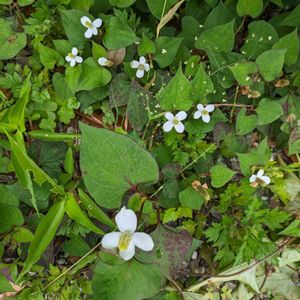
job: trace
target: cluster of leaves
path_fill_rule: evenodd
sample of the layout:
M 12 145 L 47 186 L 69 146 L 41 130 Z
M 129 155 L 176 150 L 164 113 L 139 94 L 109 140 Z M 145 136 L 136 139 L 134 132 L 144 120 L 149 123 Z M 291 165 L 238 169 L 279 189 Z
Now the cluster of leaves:
M 299 47 L 300 1 L 280 0 L 202 0 L 104 0 L 100 1 L 58 0 L 0 0 L 0 258 L 0 292 L 21 299 L 85 299 L 91 295 L 96 299 L 118 300 L 165 299 L 252 299 L 258 294 L 274 299 L 295 299 L 300 297 L 300 288 L 295 282 L 300 259 L 298 250 L 292 247 L 300 236 L 300 156 L 300 64 Z M 154 242 L 154 249 L 150 252 L 138 251 L 131 261 L 122 261 L 114 251 L 106 251 L 100 247 L 102 235 L 115 229 L 114 217 L 124 204 L 138 215 L 139 231 L 149 232 Z M 285 281 L 285 287 L 275 286 L 278 280 Z M 216 289 L 205 286 L 214 282 Z M 98 25 L 93 29 L 95 19 Z

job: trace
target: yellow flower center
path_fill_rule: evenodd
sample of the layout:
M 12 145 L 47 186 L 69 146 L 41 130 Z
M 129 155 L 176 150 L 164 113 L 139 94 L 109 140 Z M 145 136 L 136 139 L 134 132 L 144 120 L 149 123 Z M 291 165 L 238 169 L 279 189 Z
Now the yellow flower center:
M 176 118 L 175 117 L 172 121 L 172 122 L 174 125 L 178 125 L 180 121 Z
M 143 64 L 139 64 L 138 69 L 140 70 L 144 70 L 144 65 Z
M 76 56 L 71 53 L 68 53 L 68 56 L 72 59 L 76 58 L 74 57 Z
M 120 237 L 119 240 L 118 247 L 120 251 L 125 251 L 128 247 L 132 239 L 132 233 L 130 232 L 123 232 Z
M 90 21 L 86 21 L 85 23 L 86 27 L 91 28 L 92 28 L 92 23 Z
M 207 110 L 203 110 L 202 113 L 202 115 L 209 115 L 209 112 Z

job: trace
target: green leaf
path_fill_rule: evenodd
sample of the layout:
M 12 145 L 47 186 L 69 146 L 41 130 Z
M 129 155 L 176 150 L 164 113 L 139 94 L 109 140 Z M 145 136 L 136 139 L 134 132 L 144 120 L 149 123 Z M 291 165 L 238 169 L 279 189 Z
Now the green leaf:
M 28 229 L 24 227 L 17 227 L 14 232 L 13 235 L 14 240 L 21 243 L 27 243 L 32 241 L 34 236 L 33 236 L 32 232 Z
M 107 20 L 105 34 L 103 38 L 103 43 L 106 48 L 115 50 L 126 47 L 138 41 L 139 39 L 131 28 L 122 20 L 118 17 L 112 16 Z
M 182 71 L 181 65 L 177 71 L 174 77 L 170 80 L 165 88 L 161 89 L 157 95 L 157 99 L 158 99 L 163 110 L 182 110 L 186 111 L 190 109 L 193 103 L 191 95 L 192 91 L 192 87 L 191 83 L 185 76 Z
M 295 27 L 300 26 L 300 4 L 298 5 L 297 5 L 293 11 L 289 13 L 289 15 L 280 22 L 279 25 L 284 26 L 290 26 Z
M 192 92 L 195 100 L 200 101 L 198 100 L 203 101 L 206 97 L 206 96 L 214 91 L 214 86 L 212 81 L 208 75 L 206 73 L 204 69 L 204 65 L 200 62 L 198 70 L 193 80 L 192 81 Z
M 86 30 L 86 28 L 81 24 L 80 20 L 82 16 L 86 16 L 93 20 L 93 17 L 88 13 L 87 12 L 75 9 L 71 9 L 65 10 L 61 9 L 60 14 L 65 32 L 68 38 L 68 39 L 71 43 L 73 45 L 80 49 L 83 49 L 85 44 L 85 43 L 89 40 L 85 38 L 84 34 Z
M 298 32 L 297 27 L 294 31 L 284 36 L 278 41 L 273 45 L 272 49 L 286 49 L 285 56 L 284 60 L 286 65 L 290 66 L 296 63 L 299 55 L 299 43 Z
M 177 1 L 178 0 L 166 0 L 162 1 L 152 0 L 146 0 L 151 13 L 152 13 L 153 16 L 160 20 L 169 10 Z
M 109 86 L 109 91 L 110 95 L 109 96 L 110 106 L 113 107 L 117 107 L 124 106 L 128 104 L 130 91 L 131 87 L 131 83 L 128 79 L 127 75 L 123 73 L 119 73 L 113 78 Z
M 238 83 L 242 85 L 247 85 L 251 86 L 253 83 L 249 75 L 252 74 L 254 74 L 258 72 L 258 69 L 256 63 L 252 62 L 239 62 L 234 65 L 229 67 Z
M 76 201 L 73 195 L 69 193 L 66 197 L 65 211 L 70 218 L 88 229 L 96 233 L 103 235 L 105 233 L 93 223 L 91 221 L 81 209 L 77 202 Z
M 257 17 L 262 13 L 263 9 L 263 4 L 264 6 L 263 0 L 238 0 L 238 2 L 236 8 L 238 15 L 242 17 L 246 15 L 248 15 L 255 19 Z
M 139 43 L 137 51 L 139 56 L 144 56 L 147 54 L 154 54 L 156 51 L 156 46 L 154 42 L 144 33 L 143 32 L 141 42 Z
M 195 43 L 195 48 L 202 49 L 206 51 L 221 52 L 230 52 L 234 45 L 234 19 L 228 23 L 222 25 L 216 26 L 203 32 L 198 38 Z
M 264 125 L 269 124 L 281 117 L 283 114 L 283 109 L 281 105 L 275 100 L 264 98 L 259 102 L 259 106 L 256 108 L 256 112 L 258 116 L 258 125 Z
M 237 155 L 239 159 L 241 171 L 245 176 L 250 176 L 251 174 L 250 167 L 254 165 L 261 165 L 263 166 L 270 160 L 271 152 L 267 142 L 267 138 L 266 138 L 259 144 L 258 148 L 252 150 L 247 153 L 237 153 Z
M 78 81 L 78 85 L 76 90 L 77 92 L 79 91 L 86 90 L 88 91 L 98 87 L 102 87 L 106 85 L 110 82 L 111 78 L 111 74 L 106 68 L 99 66 L 99 64 L 95 62 L 93 58 L 87 58 L 82 64 L 82 71 Z
M 266 81 L 271 81 L 281 76 L 286 50 L 269 50 L 264 52 L 257 57 L 256 62 L 258 66 L 259 72 L 263 77 Z
M 257 125 L 257 116 L 254 114 L 250 115 L 246 115 L 247 110 L 245 109 L 247 108 L 242 108 L 238 114 L 237 116 L 236 123 L 236 133 L 239 135 L 245 135 L 253 131 L 254 127 L 255 129 Z
M 165 275 L 169 279 L 176 277 L 177 273 L 181 268 L 186 256 L 187 255 L 192 244 L 192 238 L 189 233 L 185 231 L 177 232 L 166 227 L 161 225 L 159 225 L 151 235 L 154 242 L 154 248 L 151 253 L 141 252 L 137 253 L 137 259 L 144 263 L 149 263 L 159 265 L 161 269 L 161 273 Z
M 110 4 L 113 6 L 115 6 L 121 8 L 125 8 L 130 6 L 133 5 L 136 0 L 109 0 Z
M 111 228 L 115 228 L 115 224 L 111 220 L 94 202 L 89 196 L 80 189 L 78 189 L 80 201 L 81 203 L 84 207 L 91 217 L 93 217 L 102 223 L 106 224 L 107 225 Z
M 142 130 L 144 126 L 148 123 L 149 120 L 147 108 L 152 97 L 151 93 L 150 93 L 136 82 L 137 81 L 132 81 L 129 96 L 127 108 L 127 111 L 128 119 L 133 128 L 138 131 Z
M 62 220 L 65 213 L 65 200 L 57 200 L 52 206 L 49 210 L 47 214 L 42 218 L 34 235 L 34 237 L 29 247 L 28 251 L 28 255 L 24 263 L 24 265 L 19 277 L 20 279 L 24 275 L 31 269 L 32 265 L 38 261 L 43 253 L 46 249 L 54 237 L 57 229 L 59 225 Z
M 204 202 L 204 199 L 202 195 L 194 189 L 191 187 L 189 187 L 179 193 L 179 199 L 182 205 L 182 206 L 196 210 L 200 210 Z
M 130 138 L 104 129 L 98 129 L 82 124 L 81 123 L 82 138 L 80 164 L 85 184 L 90 193 L 99 205 L 109 208 L 119 208 L 125 192 L 134 186 L 140 183 L 147 183 L 145 184 L 155 183 L 158 179 L 158 167 L 153 157 L 134 141 Z
M 254 59 L 260 54 L 270 49 L 275 42 L 279 39 L 277 32 L 272 25 L 265 21 L 261 20 L 259 21 L 255 21 L 250 23 L 248 27 L 248 35 L 241 49 L 241 53 L 248 59 Z
M 40 44 L 38 50 L 39 48 L 40 59 L 43 66 L 49 69 L 53 69 L 55 65 L 59 60 L 60 58 L 62 61 L 62 58 L 59 53 L 55 50 L 44 45 Z
M 66 241 L 62 246 L 63 251 L 67 253 L 72 256 L 83 256 L 90 251 L 90 249 L 89 245 L 85 242 L 81 236 L 72 236 L 70 240 Z
M 105 48 L 101 45 L 96 43 L 93 41 L 92 42 L 92 54 L 95 61 L 97 62 L 100 57 L 107 57 L 107 52 Z
M 231 180 L 232 178 L 236 173 L 224 165 L 219 164 L 214 166 L 210 169 L 211 177 L 211 183 L 213 187 L 218 188 L 223 186 Z
M 0 185 L 0 195 L 1 193 L 0 202 L 0 233 L 3 233 L 7 231 L 14 226 L 19 226 L 23 224 L 24 220 L 22 213 L 19 209 L 19 201 L 17 197 L 11 192 L 9 190 L 4 184 Z
M 298 220 L 294 220 L 290 225 L 278 234 L 283 235 L 285 235 L 297 237 L 300 237 L 300 221 Z
M 15 291 L 11 285 L 6 277 L 0 272 L 0 294 L 8 292 L 15 292 Z M 3 297 L 5 297 L 4 295 Z
M 300 127 L 295 127 L 292 131 L 290 135 L 288 143 L 289 147 L 289 151 L 288 154 L 291 155 L 295 154 L 300 153 Z
M 183 38 L 171 37 L 161 36 L 163 37 L 159 37 L 155 40 L 156 50 L 153 59 L 156 61 L 160 68 L 164 68 L 168 66 L 173 62 L 176 55 L 183 40 Z
M 84 0 L 86 1 L 78 0 L 71 0 L 71 7 L 75 9 L 83 10 L 88 12 L 93 5 L 95 1 L 96 0 Z
M 0 18 L 0 26 L 1 30 L 0 41 L 0 60 L 5 60 L 10 59 L 16 56 L 26 45 L 27 40 L 26 38 L 26 34 L 24 33 L 18 33 L 14 31 L 13 31 L 8 22 L 4 19 Z

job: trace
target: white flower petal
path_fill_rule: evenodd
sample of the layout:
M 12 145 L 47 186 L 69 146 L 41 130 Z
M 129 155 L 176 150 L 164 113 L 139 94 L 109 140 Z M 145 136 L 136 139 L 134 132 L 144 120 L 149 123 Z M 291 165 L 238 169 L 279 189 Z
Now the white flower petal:
M 148 234 L 141 232 L 135 232 L 133 236 L 133 242 L 135 246 L 145 251 L 151 251 L 153 248 L 154 247 L 154 243 L 151 236 Z
M 102 247 L 106 249 L 110 249 L 117 248 L 118 246 L 119 241 L 121 234 L 120 232 L 112 232 L 104 235 L 101 242 L 102 243 Z
M 139 60 L 139 63 L 144 65 L 146 62 L 146 60 L 144 56 L 141 56 Z
M 126 209 L 125 206 L 123 206 L 119 213 L 116 215 L 115 219 L 118 229 L 122 232 L 126 231 L 135 232 L 135 231 L 137 227 L 137 218 L 134 212 L 130 209 Z
M 256 181 L 257 177 L 254 173 L 253 176 L 252 174 L 249 180 L 251 184 L 252 183 Z
M 199 110 L 195 112 L 193 118 L 195 119 L 199 119 L 201 116 L 202 115 L 200 111 Z
M 101 27 L 102 23 L 102 19 L 100 18 L 96 18 L 98 19 L 95 19 L 92 23 L 93 26 L 97 28 Z
M 270 184 L 271 180 L 269 176 L 261 176 L 260 178 L 263 182 L 264 180 L 265 185 L 266 185 Z
M 76 55 L 75 60 L 77 63 L 82 63 L 83 62 L 83 58 L 81 56 L 77 56 Z
M 215 108 L 214 105 L 210 104 L 206 106 L 205 109 L 209 112 L 213 112 Z
M 163 130 L 166 132 L 170 132 L 172 129 L 174 125 L 171 121 L 166 121 L 168 122 L 165 122 L 163 126 Z
M 198 104 L 197 107 L 198 111 L 201 111 L 199 112 L 203 111 L 204 107 L 202 104 Z
M 71 53 L 72 51 L 72 53 L 75 57 L 78 53 L 78 49 L 75 47 L 73 47 Z
M 84 36 L 87 38 L 91 38 L 93 34 L 93 31 L 89 28 L 85 31 Z
M 138 69 L 136 72 L 136 77 L 138 78 L 142 78 L 144 75 L 144 70 L 142 70 Z
M 170 112 L 166 112 L 165 114 L 165 118 L 170 121 L 172 121 L 174 119 L 174 115 Z
M 84 27 L 89 28 L 86 26 L 86 22 L 90 22 L 91 24 L 91 20 L 86 16 L 82 16 L 84 17 L 80 17 L 82 18 L 80 19 L 81 23 Z
M 128 247 L 125 251 L 119 251 L 119 254 L 123 260 L 129 260 L 134 256 L 135 252 L 135 247 L 133 241 L 131 241 Z
M 179 124 L 174 125 L 175 130 L 179 133 L 183 133 L 185 128 L 182 122 L 177 123 Z
M 187 113 L 185 111 L 182 111 L 178 112 L 175 116 L 178 120 L 182 121 L 183 120 L 187 117 Z
M 150 69 L 150 67 L 148 63 L 145 63 L 144 65 L 144 69 L 147 73 Z
M 70 66 L 73 67 L 75 66 L 76 62 L 73 58 L 70 63 Z
M 263 168 L 262 170 L 261 168 L 257 173 L 257 177 L 259 177 L 263 176 L 264 172 Z
M 205 123 L 209 123 L 210 119 L 210 115 L 208 114 L 204 115 L 202 115 L 202 119 Z
M 131 67 L 132 68 L 138 68 L 139 66 L 139 62 L 135 60 L 131 61 L 131 65 L 130 63 Z
M 73 59 L 69 56 L 66 56 L 65 59 L 67 62 L 71 62 L 72 60 Z
M 98 33 L 98 29 L 97 28 L 93 26 L 91 29 L 93 35 L 97 35 Z
M 102 66 L 106 66 L 107 60 L 108 62 L 107 58 L 103 57 L 100 57 L 98 60 L 98 64 Z

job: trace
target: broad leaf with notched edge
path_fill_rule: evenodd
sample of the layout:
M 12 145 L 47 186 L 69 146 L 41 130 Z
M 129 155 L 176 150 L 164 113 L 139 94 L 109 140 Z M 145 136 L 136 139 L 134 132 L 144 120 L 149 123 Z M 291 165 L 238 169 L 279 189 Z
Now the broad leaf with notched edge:
M 110 131 L 105 129 L 98 129 L 82 124 L 81 123 L 82 138 L 80 164 L 85 184 L 89 192 L 97 202 L 101 206 L 108 208 L 118 208 L 126 191 L 138 184 L 143 183 L 155 183 L 158 179 L 158 167 L 153 157 L 134 141 L 130 138 Z
M 150 254 L 145 252 L 139 252 L 137 255 L 138 260 L 142 262 L 147 263 L 159 264 L 161 268 L 161 272 L 169 279 L 173 278 L 182 266 L 185 258 L 192 244 L 192 238 L 187 231 L 176 232 L 161 225 L 156 228 L 156 230 L 150 234 L 152 236 L 154 243 L 154 248 Z
M 133 300 L 148 299 L 158 293 L 164 282 L 164 278 L 158 266 L 153 264 L 144 264 L 132 258 L 130 261 L 122 261 L 115 256 L 102 252 L 100 255 L 100 259 L 96 265 L 92 281 L 93 294 L 95 299 L 112 300 Z

